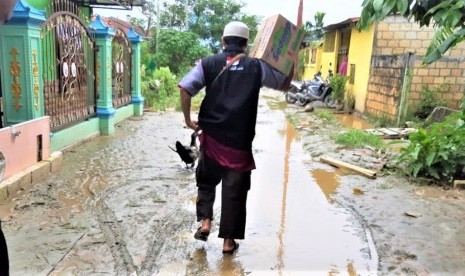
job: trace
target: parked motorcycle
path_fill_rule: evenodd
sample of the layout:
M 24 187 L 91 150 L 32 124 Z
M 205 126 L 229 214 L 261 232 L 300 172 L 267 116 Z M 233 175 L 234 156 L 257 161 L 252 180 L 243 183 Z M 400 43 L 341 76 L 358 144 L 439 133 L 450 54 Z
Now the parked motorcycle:
M 332 74 L 332 70 L 329 70 L 328 75 L 328 79 L 324 80 L 321 75 L 321 72 L 316 73 L 313 79 L 309 81 L 291 81 L 290 87 L 285 94 L 285 99 L 287 103 L 295 103 L 300 106 L 305 106 L 308 102 L 319 101 L 323 102 L 325 106 L 329 108 L 333 108 L 336 106 L 336 102 L 331 98 L 332 89 L 329 82 L 329 78 Z

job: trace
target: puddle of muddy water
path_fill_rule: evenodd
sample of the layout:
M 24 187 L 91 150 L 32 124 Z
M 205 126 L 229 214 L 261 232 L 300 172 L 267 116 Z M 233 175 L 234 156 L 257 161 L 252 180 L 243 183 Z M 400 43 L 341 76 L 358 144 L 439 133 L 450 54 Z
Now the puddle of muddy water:
M 354 267 L 356 271 L 363 273 L 367 268 L 367 256 L 360 252 L 367 251 L 368 245 L 364 244 L 362 230 L 355 224 L 350 212 L 331 203 L 330 195 L 336 191 L 338 183 L 337 176 L 329 171 L 318 170 L 311 174 L 315 179 L 309 176 L 303 162 L 306 157 L 298 140 L 294 128 L 283 120 L 281 127 L 275 124 L 271 126 L 264 124 L 258 126 L 256 145 L 268 148 L 256 155 L 257 159 L 257 168 L 253 180 L 254 185 L 251 190 L 249 205 L 250 220 L 249 229 L 252 233 L 256 232 L 256 237 L 250 237 L 256 245 L 248 252 L 251 256 L 247 260 L 245 266 L 253 266 L 258 269 L 267 270 L 259 265 L 265 260 L 275 259 L 275 269 L 281 272 L 300 271 L 324 273 L 325 274 L 336 271 L 340 273 L 349 273 L 348 267 Z M 266 257 L 259 253 L 262 249 L 266 252 Z M 279 135 L 284 131 L 286 135 Z
M 283 94 L 282 92 L 277 92 L 277 91 L 270 95 L 264 95 L 261 97 L 267 101 L 267 105 L 272 109 L 277 110 L 284 110 L 287 106 L 288 108 L 288 103 L 282 98 Z
M 362 118 L 356 115 L 352 114 L 334 114 L 335 116 L 342 125 L 347 128 L 361 129 L 365 129 L 372 128 L 372 126 L 369 122 Z
M 252 185 L 248 198 L 248 207 L 246 239 L 239 242 L 240 246 L 238 252 L 233 256 L 225 256 L 221 254 L 222 239 L 216 238 L 218 234 L 217 223 L 213 228 L 208 243 L 197 244 L 188 263 L 184 265 L 188 275 L 242 275 L 246 274 L 265 275 L 331 275 L 335 274 L 348 275 L 375 275 L 377 270 L 377 259 L 370 257 L 375 256 L 373 243 L 367 242 L 367 234 L 351 213 L 337 204 L 331 199 L 331 195 L 337 192 L 339 181 L 337 173 L 330 168 L 320 164 L 309 166 L 310 161 L 302 162 L 307 159 L 296 131 L 285 119 L 283 114 L 278 110 L 268 110 L 260 112 L 254 146 L 257 169 L 252 174 Z M 162 272 L 172 272 L 182 268 L 172 264 L 165 267 Z M 219 212 L 221 204 L 219 198 L 215 204 L 215 212 Z M 309 171 L 310 167 L 323 167 L 323 168 Z
M 312 169 L 314 170 L 310 170 L 310 173 L 315 180 L 317 184 L 318 185 L 328 201 L 329 202 L 333 204 L 334 200 L 331 196 L 335 194 L 340 183 L 339 180 L 339 176 L 337 172 L 323 169 Z

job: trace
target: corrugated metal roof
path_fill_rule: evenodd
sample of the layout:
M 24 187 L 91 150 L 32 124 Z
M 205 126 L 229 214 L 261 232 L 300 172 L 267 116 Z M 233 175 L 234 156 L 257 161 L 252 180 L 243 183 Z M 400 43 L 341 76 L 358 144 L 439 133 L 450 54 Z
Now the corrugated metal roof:
M 332 24 L 325 27 L 324 26 L 324 30 L 328 30 L 341 29 L 352 25 L 357 23 L 359 21 L 360 17 L 352 17 L 338 23 Z
M 108 25 L 112 27 L 117 28 L 123 30 L 126 34 L 130 29 L 131 27 L 135 29 L 133 30 L 139 35 L 145 37 L 145 33 L 143 29 L 139 26 L 133 25 L 129 22 L 124 20 L 119 19 L 115 17 L 110 17 L 106 18 L 103 18 L 104 22 Z
M 145 0 L 72 0 L 70 1 L 75 2 L 78 6 L 91 7 L 99 8 L 118 9 L 123 9 L 130 10 L 134 7 L 137 6 L 141 6 L 147 1 Z

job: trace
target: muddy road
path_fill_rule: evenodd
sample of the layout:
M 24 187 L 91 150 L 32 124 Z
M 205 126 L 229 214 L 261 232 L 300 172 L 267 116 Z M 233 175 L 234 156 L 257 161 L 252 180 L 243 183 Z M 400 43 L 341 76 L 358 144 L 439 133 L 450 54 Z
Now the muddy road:
M 10 200 L 1 205 L 2 226 L 9 246 L 11 275 L 339 275 L 418 275 L 441 274 L 458 275 L 465 271 L 464 255 L 465 243 L 464 226 L 461 221 L 465 213 L 465 197 L 462 191 L 430 187 L 393 175 L 380 176 L 375 181 L 340 171 L 319 161 L 322 154 L 369 165 L 382 163 L 381 157 L 370 151 L 354 151 L 338 148 L 328 137 L 343 128 L 339 126 L 329 126 L 311 113 L 298 113 L 299 109 L 285 104 L 281 94 L 266 90 L 260 104 L 254 152 L 258 169 L 252 173 L 252 187 L 249 193 L 246 237 L 235 256 L 223 256 L 221 251 L 222 240 L 218 239 L 218 219 L 214 221 L 213 229 L 207 244 L 193 239 L 195 228 L 195 186 L 194 171 L 186 168 L 177 155 L 167 147 L 177 140 L 187 144 L 191 131 L 185 129 L 181 112 L 145 113 L 143 117 L 129 119 L 119 125 L 114 136 L 96 138 L 64 152 L 64 161 L 61 170 L 29 190 L 21 191 Z M 297 130 L 286 120 L 286 113 L 300 116 L 305 125 Z M 215 206 L 215 219 L 219 217 L 219 199 Z M 420 214 L 419 218 L 406 216 L 405 212 Z M 354 194 L 354 187 L 363 192 Z

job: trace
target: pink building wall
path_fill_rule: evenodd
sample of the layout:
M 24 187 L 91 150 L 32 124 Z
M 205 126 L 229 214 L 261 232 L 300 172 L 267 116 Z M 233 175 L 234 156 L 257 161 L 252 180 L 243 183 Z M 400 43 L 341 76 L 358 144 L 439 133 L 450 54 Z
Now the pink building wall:
M 3 177 L 0 181 L 4 180 L 13 175 L 24 170 L 40 161 L 39 154 L 39 137 L 41 134 L 41 156 L 42 160 L 48 158 L 50 155 L 50 136 L 49 117 L 45 116 L 37 119 L 14 125 L 0 129 L 0 150 L 3 154 L 5 158 L 5 169 Z

